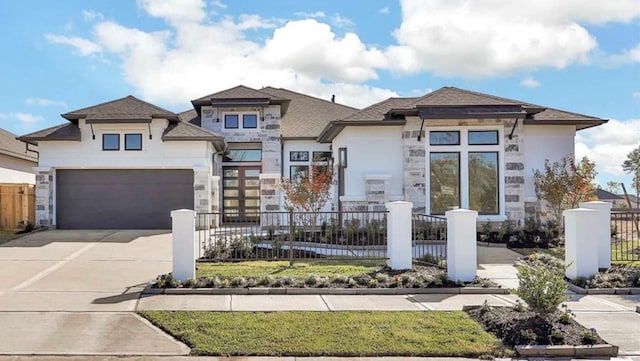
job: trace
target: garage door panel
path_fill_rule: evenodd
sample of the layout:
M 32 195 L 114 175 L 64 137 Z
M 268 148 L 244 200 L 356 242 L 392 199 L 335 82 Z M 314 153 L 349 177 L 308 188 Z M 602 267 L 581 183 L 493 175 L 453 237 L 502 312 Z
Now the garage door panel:
M 193 170 L 135 170 L 60 170 L 56 172 L 57 183 L 56 187 L 57 199 L 57 228 L 92 229 L 166 229 L 171 227 L 170 210 L 184 208 L 193 208 Z

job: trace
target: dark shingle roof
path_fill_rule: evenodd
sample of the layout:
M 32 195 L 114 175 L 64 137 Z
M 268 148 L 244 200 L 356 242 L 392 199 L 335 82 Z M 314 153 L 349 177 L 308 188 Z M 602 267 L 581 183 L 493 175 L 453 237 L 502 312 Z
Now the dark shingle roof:
M 344 118 L 358 111 L 358 109 L 336 103 L 326 100 L 280 88 L 267 87 L 260 90 L 260 91 L 282 99 L 289 99 L 290 103 L 286 113 L 282 118 L 281 129 L 283 138 L 314 138 L 318 136 L 322 130 L 330 121 Z
M 52 127 L 25 135 L 18 138 L 23 141 L 34 144 L 41 140 L 54 140 L 81 141 L 81 135 L 80 130 L 76 123 L 66 123 Z
M 418 99 L 409 97 L 405 98 L 401 98 L 393 97 L 395 98 L 390 98 L 365 108 L 343 119 L 345 121 L 368 121 L 383 120 L 386 114 L 392 109 L 396 109 L 405 108 L 409 106 Z
M 195 110 L 190 110 L 178 114 L 181 121 L 175 122 L 171 122 L 164 132 L 162 138 L 165 141 L 203 140 L 210 141 L 214 144 L 216 150 L 221 151 L 227 147 L 223 136 L 212 131 L 200 127 L 200 119 Z
M 605 200 L 618 199 L 622 200 L 624 198 L 620 196 L 602 189 L 596 189 L 595 196 L 600 200 L 607 199 Z
M 485 105 L 521 105 L 526 103 L 495 96 L 471 91 L 452 87 L 444 87 L 418 98 L 411 106 L 413 107 L 430 106 L 462 106 Z
M 5 155 L 30 161 L 37 162 L 38 158 L 35 152 L 27 152 L 27 150 L 25 142 L 16 139 L 16 135 L 3 129 L 0 129 L 0 153 Z
M 177 119 L 177 115 L 167 110 L 129 95 L 129 96 L 111 101 L 73 111 L 62 115 L 65 118 L 69 120 L 75 120 L 84 118 L 88 120 L 150 120 L 154 118 Z
M 243 85 L 240 85 L 235 87 L 201 97 L 192 101 L 192 103 L 196 103 L 207 102 L 213 99 L 261 99 L 280 100 L 284 100 L 277 97 Z
M 179 118 L 181 121 L 190 123 L 197 126 L 201 126 L 201 120 L 198 114 L 195 110 L 191 109 L 192 110 L 185 111 L 178 114 Z

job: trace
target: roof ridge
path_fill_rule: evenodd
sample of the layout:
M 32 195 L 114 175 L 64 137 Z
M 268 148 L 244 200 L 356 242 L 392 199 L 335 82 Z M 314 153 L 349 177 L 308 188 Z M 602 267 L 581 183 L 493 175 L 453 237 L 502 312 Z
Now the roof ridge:
M 604 118 L 597 117 L 580 113 L 564 110 L 556 108 L 548 107 L 543 107 L 547 110 L 552 110 L 564 113 L 566 113 L 578 116 L 589 118 L 596 120 L 604 120 Z M 532 104 L 530 105 L 535 105 L 533 104 Z
M 214 92 L 210 94 L 199 97 L 195 99 L 191 100 L 191 102 L 193 102 L 204 99 L 209 99 L 213 97 L 214 95 L 218 94 L 232 91 L 241 88 L 247 89 L 255 92 L 262 93 L 267 96 L 271 99 L 282 99 L 280 98 L 275 96 L 267 93 L 262 92 L 258 89 L 253 88 L 242 84 L 240 84 L 233 87 Z
M 74 115 L 83 114 L 83 110 L 84 111 L 95 108 L 102 107 L 115 103 L 129 99 L 129 100 L 133 100 L 142 103 L 160 111 L 162 113 L 168 113 L 172 115 L 177 115 L 175 113 L 163 108 L 149 102 L 141 99 L 130 94 L 124 97 L 115 99 L 94 105 L 75 110 L 65 113 L 61 114 L 62 118 L 66 118 L 66 116 Z
M 260 91 L 271 88 L 272 89 L 284 91 L 296 94 L 297 95 L 312 99 L 321 101 L 330 104 L 348 108 L 354 110 L 359 110 L 358 108 L 352 107 L 344 104 L 338 103 L 321 98 L 302 93 L 284 88 L 277 88 L 268 86 L 260 89 Z M 269 94 L 273 96 L 275 95 L 271 94 Z
M 458 91 L 479 96 L 490 98 L 498 100 L 507 101 L 515 103 L 518 103 L 522 105 L 536 105 L 518 100 L 507 98 L 502 97 L 493 95 L 470 90 L 460 88 L 452 86 L 446 86 L 440 89 L 447 88 L 452 89 Z

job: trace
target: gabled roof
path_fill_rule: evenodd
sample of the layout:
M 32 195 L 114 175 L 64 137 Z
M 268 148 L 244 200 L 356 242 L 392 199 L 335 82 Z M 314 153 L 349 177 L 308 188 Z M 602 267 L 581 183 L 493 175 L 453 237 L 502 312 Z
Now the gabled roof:
M 277 97 L 243 85 L 238 85 L 238 86 L 228 89 L 207 95 L 191 101 L 193 102 L 207 102 L 213 99 L 261 99 L 263 98 L 277 100 L 283 100 Z
M 36 153 L 32 151 L 28 151 L 25 142 L 16 139 L 16 135 L 10 132 L 0 128 L 0 153 L 5 155 L 29 161 L 37 162 L 38 160 Z
M 197 112 L 200 113 L 201 106 L 208 105 L 219 107 L 250 106 L 267 106 L 271 104 L 280 104 L 282 107 L 281 113 L 285 114 L 288 106 L 289 100 L 278 97 L 243 85 L 240 85 L 235 87 L 208 95 L 199 98 L 191 101 Z
M 129 96 L 111 101 L 73 111 L 62 115 L 65 119 L 72 120 L 85 119 L 89 122 L 97 123 L 110 122 L 149 122 L 154 118 L 162 118 L 172 120 L 177 120 L 177 115 L 167 110 L 129 95 Z
M 417 99 L 412 105 L 412 107 L 439 106 L 478 106 L 521 105 L 524 103 L 487 94 L 475 92 L 454 87 L 444 87 L 429 93 Z
M 597 188 L 595 192 L 596 197 L 600 200 L 620 200 L 624 199 L 623 197 L 610 192 L 602 189 Z
M 260 90 L 260 91 L 282 99 L 289 99 L 290 103 L 286 114 L 282 117 L 281 128 L 281 133 L 283 138 L 308 138 L 315 139 L 322 130 L 330 121 L 345 118 L 358 111 L 358 109 L 315 97 L 280 88 L 267 87 Z
M 349 116 L 341 119 L 345 121 L 379 121 L 384 120 L 386 115 L 390 110 L 395 109 L 407 108 L 419 98 L 411 97 L 402 98 L 396 97 L 392 97 L 367 107 Z
M 38 131 L 19 137 L 18 139 L 28 143 L 35 144 L 42 140 L 61 141 L 81 141 L 81 133 L 76 123 L 66 123 Z

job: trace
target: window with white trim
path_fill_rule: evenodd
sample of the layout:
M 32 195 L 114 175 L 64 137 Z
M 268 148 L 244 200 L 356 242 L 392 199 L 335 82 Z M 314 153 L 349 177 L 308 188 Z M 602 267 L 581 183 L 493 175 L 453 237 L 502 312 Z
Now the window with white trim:
M 491 129 L 484 127 L 453 128 L 434 131 L 429 131 L 428 158 L 427 164 L 429 177 L 427 197 L 427 202 L 431 214 L 443 214 L 448 210 L 460 207 L 475 210 L 481 215 L 496 216 L 504 213 L 504 204 L 500 198 L 503 193 L 504 185 L 500 177 L 503 170 L 501 162 L 504 150 L 501 146 L 502 133 L 501 129 Z
M 258 112 L 229 112 L 229 113 L 223 113 L 224 129 L 241 129 L 254 130 L 259 129 L 259 121 L 260 117 Z

